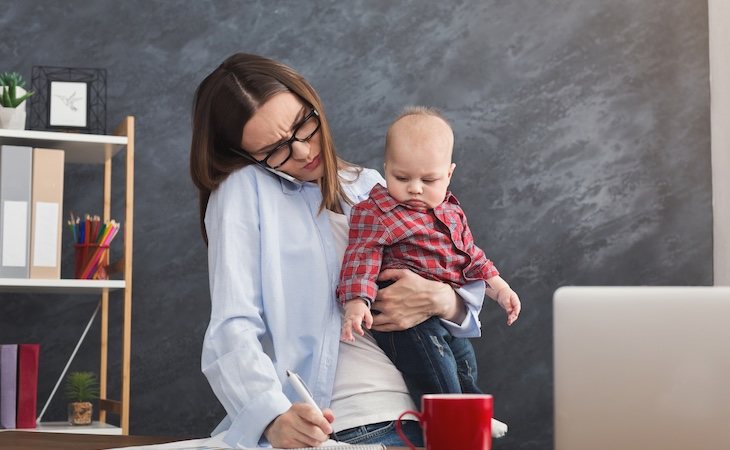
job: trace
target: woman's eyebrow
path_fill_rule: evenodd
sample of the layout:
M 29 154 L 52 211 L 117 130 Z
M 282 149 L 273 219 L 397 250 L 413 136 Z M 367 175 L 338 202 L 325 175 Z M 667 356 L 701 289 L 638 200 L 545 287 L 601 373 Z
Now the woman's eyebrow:
M 295 118 L 290 128 L 290 131 L 294 131 L 294 130 L 301 122 L 305 115 L 306 111 L 306 107 L 304 104 Z
M 306 105 L 303 105 L 302 107 L 295 117 L 289 130 L 290 132 L 293 131 L 296 126 L 300 124 L 301 120 L 304 116 L 306 111 Z M 266 153 L 272 150 L 279 145 L 289 139 L 284 139 L 272 144 L 264 147 L 255 153 Z

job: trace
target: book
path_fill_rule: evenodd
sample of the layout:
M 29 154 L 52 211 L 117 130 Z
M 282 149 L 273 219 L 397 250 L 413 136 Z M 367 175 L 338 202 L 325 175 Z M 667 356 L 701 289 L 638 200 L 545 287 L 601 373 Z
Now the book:
M 16 428 L 16 407 L 17 385 L 17 352 L 18 346 L 15 344 L 0 345 L 0 427 L 8 429 Z
M 31 147 L 6 145 L 1 145 L 0 150 L 0 278 L 29 278 L 29 247 L 31 212 L 30 206 L 31 198 L 32 160 L 33 153 Z
M 31 241 L 29 277 L 35 279 L 39 278 L 48 279 L 60 279 L 60 264 L 62 221 L 63 191 L 64 183 L 64 160 L 65 152 L 61 150 L 33 148 L 33 157 L 32 202 L 31 227 Z
M 36 428 L 37 393 L 37 389 L 39 358 L 39 344 L 18 344 L 17 400 L 16 428 Z

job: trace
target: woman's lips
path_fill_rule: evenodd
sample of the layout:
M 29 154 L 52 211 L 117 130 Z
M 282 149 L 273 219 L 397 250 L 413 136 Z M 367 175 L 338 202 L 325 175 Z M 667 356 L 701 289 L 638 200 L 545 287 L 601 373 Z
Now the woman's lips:
M 315 169 L 319 166 L 320 162 L 320 155 L 317 155 L 311 162 L 304 166 L 304 169 L 310 171 Z

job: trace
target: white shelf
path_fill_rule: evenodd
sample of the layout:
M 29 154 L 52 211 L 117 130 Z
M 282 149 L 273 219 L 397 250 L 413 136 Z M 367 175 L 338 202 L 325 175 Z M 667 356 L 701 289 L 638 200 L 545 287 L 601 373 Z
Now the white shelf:
M 108 365 L 109 309 L 107 292 L 116 289 L 122 302 L 121 335 L 121 390 L 116 411 L 119 417 L 119 427 L 98 423 L 88 426 L 72 426 L 64 422 L 42 422 L 37 429 L 29 431 L 94 434 L 109 434 L 124 435 L 129 433 L 131 342 L 132 269 L 131 262 L 123 265 L 122 280 L 38 279 L 0 278 L 0 301 L 13 297 L 4 293 L 71 294 L 75 298 L 76 294 L 84 295 L 88 298 L 98 295 L 101 327 L 100 352 L 100 382 L 104 387 L 109 385 L 107 374 Z M 11 145 L 64 150 L 64 163 L 97 164 L 110 164 L 115 155 L 123 157 L 121 164 L 124 168 L 124 230 L 123 255 L 131 261 L 132 251 L 134 172 L 134 116 L 127 116 L 120 122 L 113 135 L 104 135 L 48 131 L 0 129 L 0 145 Z M 111 204 L 111 170 L 104 170 L 103 195 L 103 204 L 107 209 Z M 84 339 L 88 326 L 77 343 L 77 349 Z M 96 320 L 94 315 L 88 324 Z M 73 359 L 76 349 L 69 360 Z
M 45 293 L 68 294 L 100 294 L 103 289 L 115 290 L 125 288 L 125 280 L 90 280 L 68 279 L 36 279 L 14 278 L 0 278 L 0 293 Z
M 42 422 L 33 429 L 15 429 L 15 431 L 45 432 L 58 433 L 88 434 L 103 435 L 122 435 L 122 429 L 118 427 L 105 423 L 95 421 L 90 425 L 71 425 L 67 422 Z
M 12 145 L 61 149 L 65 151 L 65 161 L 71 163 L 102 164 L 123 149 L 128 143 L 127 136 L 101 135 L 43 131 L 0 129 L 0 145 Z

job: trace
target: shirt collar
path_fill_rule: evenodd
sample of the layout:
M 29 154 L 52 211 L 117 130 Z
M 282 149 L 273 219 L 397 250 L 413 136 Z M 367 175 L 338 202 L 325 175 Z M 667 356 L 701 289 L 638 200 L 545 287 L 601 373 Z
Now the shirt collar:
M 370 193 L 370 199 L 384 212 L 388 212 L 399 206 L 405 207 L 404 205 L 398 202 L 388 193 L 386 188 L 380 184 L 376 184 L 372 189 Z M 450 191 L 447 191 L 444 201 L 435 208 L 436 209 L 443 207 L 447 203 L 458 205 L 460 205 L 455 196 L 454 197 Z

